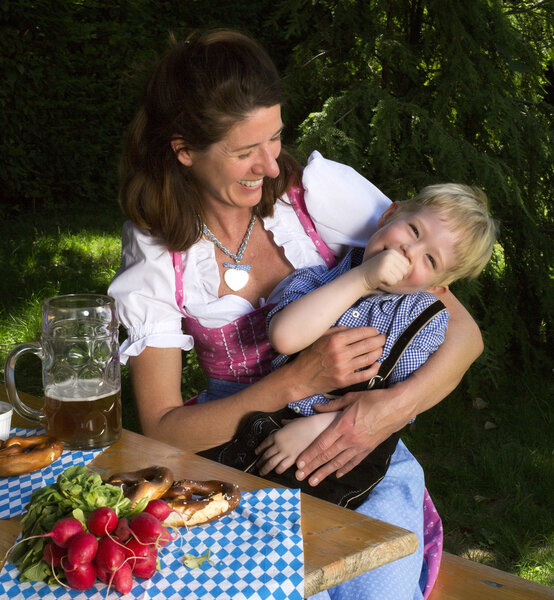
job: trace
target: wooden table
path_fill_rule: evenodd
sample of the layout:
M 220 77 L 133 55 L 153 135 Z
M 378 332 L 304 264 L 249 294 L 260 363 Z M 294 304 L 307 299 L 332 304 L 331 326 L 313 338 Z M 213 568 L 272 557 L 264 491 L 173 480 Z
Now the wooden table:
M 307 495 L 302 494 L 301 517 L 304 546 L 305 576 L 305 597 L 309 596 L 370 570 L 412 553 L 417 549 L 417 538 L 413 533 Z M 170 468 L 176 478 L 205 479 L 216 479 L 237 483 L 243 492 L 270 487 L 278 487 L 274 483 L 242 472 L 124 429 L 120 441 L 98 455 L 89 467 L 103 476 L 119 471 L 133 470 L 157 464 Z M 12 545 L 21 529 L 18 517 L 0 520 L 0 557 L 3 557 L 8 548 Z M 29 426 L 16 416 L 12 421 L 12 426 Z M 0 400 L 5 400 L 5 392 L 2 385 L 0 391 Z

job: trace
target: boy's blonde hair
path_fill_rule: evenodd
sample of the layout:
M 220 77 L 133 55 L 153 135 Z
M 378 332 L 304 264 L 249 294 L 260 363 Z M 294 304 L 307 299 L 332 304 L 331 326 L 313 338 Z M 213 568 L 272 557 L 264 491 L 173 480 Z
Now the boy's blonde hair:
M 455 250 L 457 265 L 449 270 L 437 285 L 446 285 L 462 278 L 476 278 L 484 268 L 490 259 L 498 231 L 498 225 L 496 220 L 490 216 L 487 196 L 480 188 L 460 184 L 449 183 L 427 186 L 413 198 L 398 203 L 399 207 L 395 212 L 395 216 L 408 213 L 413 213 L 424 208 L 428 208 L 440 214 L 443 219 L 449 224 L 449 229 L 459 235 Z

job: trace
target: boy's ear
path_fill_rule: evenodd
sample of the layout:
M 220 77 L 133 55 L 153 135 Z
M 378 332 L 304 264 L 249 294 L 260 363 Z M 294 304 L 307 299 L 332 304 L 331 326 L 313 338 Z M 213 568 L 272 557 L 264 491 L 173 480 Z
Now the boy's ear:
M 171 147 L 177 158 L 183 165 L 188 167 L 192 166 L 192 159 L 190 151 L 189 151 L 183 138 L 181 137 L 174 137 L 171 141 Z
M 399 204 L 397 202 L 393 202 L 381 215 L 378 220 L 377 224 L 378 228 L 379 228 L 385 225 L 391 217 L 397 210 L 399 208 Z
M 449 289 L 448 285 L 439 285 L 432 288 L 427 289 L 426 291 L 433 294 L 437 296 L 439 296 L 443 294 L 449 290 Z

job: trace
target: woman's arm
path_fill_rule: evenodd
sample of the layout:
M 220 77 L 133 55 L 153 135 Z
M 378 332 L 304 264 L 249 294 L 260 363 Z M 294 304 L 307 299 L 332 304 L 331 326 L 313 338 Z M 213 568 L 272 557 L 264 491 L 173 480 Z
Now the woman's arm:
M 352 393 L 348 394 L 321 407 L 322 411 L 334 411 L 344 409 L 341 416 L 300 455 L 297 462 L 297 478 L 302 479 L 311 474 L 309 481 L 313 486 L 336 470 L 338 476 L 347 472 L 356 465 L 372 450 L 387 437 L 407 424 L 412 418 L 434 406 L 454 390 L 469 367 L 483 350 L 482 338 L 477 325 L 463 306 L 449 291 L 440 296 L 450 313 L 450 320 L 445 342 L 429 359 L 426 363 L 406 380 L 387 389 Z
M 385 336 L 377 335 L 375 328 L 335 328 L 332 333 L 324 336 L 303 352 L 296 359 L 243 390 L 226 398 L 196 405 L 184 406 L 181 394 L 181 350 L 177 348 L 159 348 L 147 347 L 140 355 L 131 358 L 130 366 L 134 393 L 143 434 L 191 451 L 196 452 L 219 445 L 230 440 L 243 416 L 255 410 L 273 411 L 283 408 L 286 404 L 314 394 L 349 385 L 366 379 L 368 371 L 362 372 L 357 371 L 374 363 L 381 353 Z

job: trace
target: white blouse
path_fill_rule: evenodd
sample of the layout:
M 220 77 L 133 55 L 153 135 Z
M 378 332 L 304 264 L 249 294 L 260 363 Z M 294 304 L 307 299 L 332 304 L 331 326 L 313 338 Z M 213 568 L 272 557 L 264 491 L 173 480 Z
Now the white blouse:
M 116 299 L 120 320 L 127 330 L 128 338 L 121 346 L 121 360 L 124 364 L 129 356 L 137 356 L 148 346 L 165 348 L 172 347 L 190 350 L 194 344 L 192 337 L 183 333 L 181 327 L 182 314 L 175 300 L 175 276 L 170 252 L 146 231 L 126 222 L 123 228 L 121 265 L 107 292 Z M 306 206 L 319 234 L 332 251 L 339 257 L 350 246 L 364 246 L 377 227 L 377 220 L 390 203 L 389 199 L 372 184 L 348 166 L 325 159 L 317 151 L 310 156 L 303 173 Z M 187 314 L 196 318 L 203 327 L 220 327 L 253 310 L 253 306 L 242 297 L 231 294 L 218 297 L 220 279 L 215 256 L 215 245 L 203 238 L 183 253 L 183 309 Z M 272 233 L 276 244 L 284 249 L 285 256 L 295 269 L 325 263 L 299 222 L 293 209 L 286 201 L 277 201 L 273 216 L 262 219 L 264 228 Z M 287 280 L 283 280 L 272 292 L 268 298 L 260 298 L 260 305 L 277 302 Z

